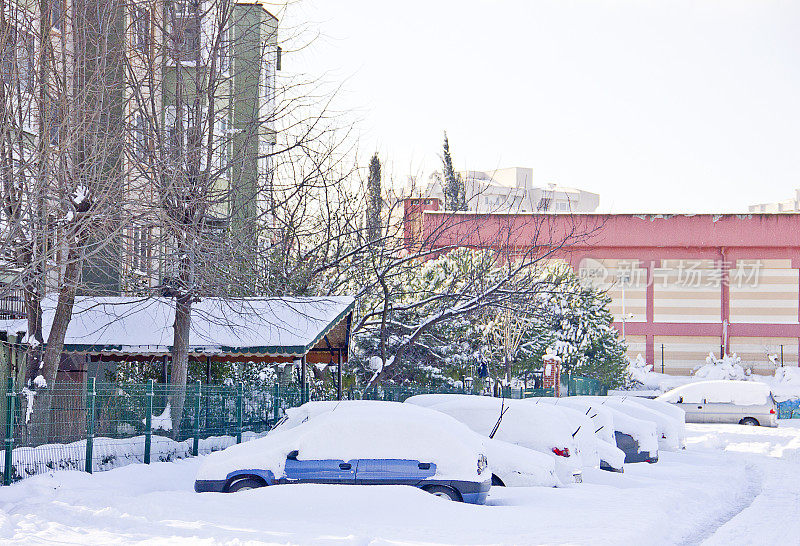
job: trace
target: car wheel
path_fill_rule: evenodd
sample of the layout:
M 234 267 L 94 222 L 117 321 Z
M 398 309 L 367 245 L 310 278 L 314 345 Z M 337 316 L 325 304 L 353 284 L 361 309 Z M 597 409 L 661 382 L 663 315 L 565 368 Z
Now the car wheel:
M 757 419 L 750 417 L 748 417 L 741 420 L 740 424 L 744 425 L 753 426 L 759 426 L 760 424 Z
M 228 489 L 228 492 L 233 493 L 237 492 L 242 491 L 250 490 L 262 487 L 265 485 L 262 481 L 254 479 L 249 478 L 234 482 Z
M 492 476 L 491 483 L 492 486 L 496 486 L 505 487 L 505 485 L 503 481 L 497 476 L 493 474 Z
M 460 495 L 453 488 L 445 486 L 434 485 L 423 488 L 425 491 L 439 497 L 456 502 L 461 501 Z

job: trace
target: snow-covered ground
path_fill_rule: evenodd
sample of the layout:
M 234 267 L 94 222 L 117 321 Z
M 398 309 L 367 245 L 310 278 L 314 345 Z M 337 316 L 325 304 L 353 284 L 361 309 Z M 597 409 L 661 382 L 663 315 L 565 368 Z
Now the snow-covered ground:
M 146 465 L 136 464 L 92 475 L 74 471 L 61 471 L 24 480 L 14 486 L 0 488 L 0 543 L 104 544 L 146 542 L 150 543 L 405 544 L 413 543 L 602 544 L 793 544 L 800 538 L 800 422 L 782 422 L 777 429 L 731 425 L 687 425 L 687 450 L 678 453 L 662 452 L 660 463 L 627 465 L 623 475 L 590 470 L 584 474 L 585 483 L 562 488 L 493 488 L 487 507 L 448 502 L 411 487 L 298 485 L 278 486 L 233 494 L 196 494 L 191 487 L 202 458 Z

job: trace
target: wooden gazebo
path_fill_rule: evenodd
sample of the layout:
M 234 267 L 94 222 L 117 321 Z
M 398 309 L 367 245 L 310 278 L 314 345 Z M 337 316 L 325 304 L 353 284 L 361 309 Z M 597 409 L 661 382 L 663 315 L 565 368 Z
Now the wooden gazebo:
M 320 297 L 243 298 L 239 299 L 206 298 L 193 304 L 189 341 L 190 359 L 206 363 L 209 377 L 213 362 L 263 362 L 279 364 L 300 361 L 304 364 L 331 364 L 336 366 L 340 397 L 342 367 L 348 360 L 350 328 L 355 299 L 348 296 Z M 105 297 L 80 297 L 76 299 L 72 318 L 66 333 L 61 372 L 72 375 L 72 381 L 83 379 L 90 363 L 152 360 L 162 360 L 165 370 L 172 350 L 174 315 L 174 300 L 165 298 Z M 43 332 L 46 340 L 51 325 L 55 307 L 55 298 L 44 301 Z M 0 331 L 17 332 L 26 330 L 25 320 L 0 320 Z M 306 365 L 301 365 L 301 383 L 304 388 L 306 383 Z

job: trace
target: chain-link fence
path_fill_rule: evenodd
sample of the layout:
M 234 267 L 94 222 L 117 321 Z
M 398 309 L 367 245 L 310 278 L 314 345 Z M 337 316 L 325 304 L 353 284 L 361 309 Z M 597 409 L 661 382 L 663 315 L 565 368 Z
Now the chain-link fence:
M 8 380 L 3 407 L 5 440 L 0 459 L 3 463 L 2 479 L 5 484 L 30 476 L 53 470 L 66 469 L 93 471 L 104 470 L 135 462 L 167 461 L 219 450 L 267 431 L 284 409 L 300 403 L 299 389 L 287 388 L 258 389 L 242 386 L 213 386 L 197 383 L 186 387 L 161 384 L 100 383 L 90 380 L 85 385 L 65 383 L 35 392 L 26 388 L 14 389 L 13 380 Z M 182 406 L 182 411 L 176 411 L 175 406 Z
M 0 457 L 3 484 L 54 470 L 69 469 L 90 472 L 105 470 L 126 464 L 173 460 L 213 452 L 264 434 L 281 417 L 286 409 L 298 406 L 310 398 L 327 399 L 331 397 L 302 391 L 298 386 L 276 384 L 265 387 L 203 385 L 199 382 L 185 386 L 149 383 L 100 383 L 91 378 L 86 384 L 63 382 L 52 388 L 33 390 L 15 388 L 13 379 L 8 379 L 2 408 L 4 444 Z M 479 394 L 473 390 L 416 386 L 379 386 L 360 391 L 344 391 L 343 398 L 402 402 L 415 394 Z M 592 379 L 572 377 L 569 381 L 569 394 L 598 394 Z M 553 395 L 553 389 L 506 389 L 504 395 L 510 398 Z

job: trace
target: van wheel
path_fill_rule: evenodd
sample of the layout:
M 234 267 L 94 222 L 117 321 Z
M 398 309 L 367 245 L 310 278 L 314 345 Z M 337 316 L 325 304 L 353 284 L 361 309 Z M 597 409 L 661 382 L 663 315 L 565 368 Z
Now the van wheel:
M 497 476 L 493 474 L 492 477 L 491 481 L 491 485 L 494 486 L 505 487 L 505 485 L 503 481 Z
M 435 496 L 443 498 L 447 500 L 456 501 L 456 502 L 461 501 L 460 494 L 459 496 L 458 492 L 451 488 L 446 486 L 433 485 L 422 488 L 427 492 L 432 494 Z
M 259 480 L 249 478 L 234 482 L 228 489 L 228 492 L 233 493 L 241 491 L 245 491 L 254 489 L 259 488 L 265 486 L 263 482 Z
M 755 426 L 760 426 L 760 424 L 757 419 L 750 417 L 748 417 L 743 419 L 738 423 L 742 425 Z

